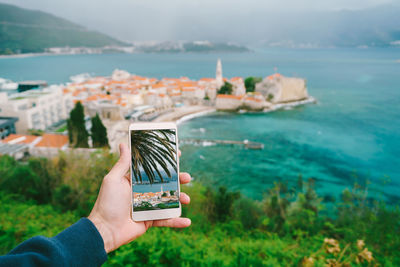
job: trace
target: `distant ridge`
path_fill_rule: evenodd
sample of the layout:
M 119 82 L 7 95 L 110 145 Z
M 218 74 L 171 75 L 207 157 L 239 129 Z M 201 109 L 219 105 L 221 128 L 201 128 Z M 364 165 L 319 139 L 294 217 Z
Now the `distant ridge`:
M 69 21 L 41 11 L 30 10 L 11 5 L 0 3 L 0 54 L 33 53 L 44 52 L 46 48 L 53 47 L 62 47 L 66 46 L 75 47 L 102 47 L 110 45 L 125 45 L 125 43 L 106 35 L 95 31 L 91 31 L 79 25 Z

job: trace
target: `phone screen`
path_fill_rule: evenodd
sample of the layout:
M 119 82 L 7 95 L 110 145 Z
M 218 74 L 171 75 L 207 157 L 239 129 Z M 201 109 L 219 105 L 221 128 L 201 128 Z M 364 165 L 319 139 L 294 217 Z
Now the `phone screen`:
M 132 174 L 133 206 L 133 212 L 166 209 L 179 208 L 179 195 L 178 174 L 176 134 L 176 129 L 159 129 L 155 130 L 130 130 L 131 138 Z

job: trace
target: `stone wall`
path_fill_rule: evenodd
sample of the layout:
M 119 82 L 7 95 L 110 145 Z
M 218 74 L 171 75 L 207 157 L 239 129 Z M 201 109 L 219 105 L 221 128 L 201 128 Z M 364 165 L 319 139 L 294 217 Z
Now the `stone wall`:
M 282 103 L 302 100 L 308 98 L 308 94 L 305 80 L 300 78 L 294 78 L 286 77 L 276 74 L 264 78 L 263 82 L 256 84 L 256 92 L 260 92 L 264 96 L 266 100 L 272 103 Z
M 281 96 L 279 100 L 279 102 L 286 102 L 297 101 L 305 99 L 308 97 L 308 91 L 307 93 L 306 83 L 304 79 L 296 78 L 287 78 L 285 77 L 281 79 L 281 83 L 282 89 Z
M 237 110 L 242 104 L 242 100 L 240 97 L 229 95 L 217 95 L 216 102 L 216 108 L 219 110 Z

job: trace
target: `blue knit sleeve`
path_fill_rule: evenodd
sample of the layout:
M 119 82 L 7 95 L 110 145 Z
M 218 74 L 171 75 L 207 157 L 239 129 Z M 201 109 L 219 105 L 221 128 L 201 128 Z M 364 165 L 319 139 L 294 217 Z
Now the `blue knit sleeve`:
M 107 259 L 107 255 L 104 246 L 103 240 L 97 229 L 90 220 L 86 218 L 82 218 L 76 223 L 54 237 L 50 238 L 39 236 L 32 238 L 20 244 L 6 255 L 0 257 L 0 266 L 101 266 Z

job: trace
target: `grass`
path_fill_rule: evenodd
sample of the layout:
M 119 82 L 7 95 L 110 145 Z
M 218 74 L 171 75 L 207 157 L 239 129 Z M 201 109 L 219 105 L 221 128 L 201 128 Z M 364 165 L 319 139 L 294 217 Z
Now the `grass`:
M 62 133 L 66 131 L 67 129 L 67 124 L 63 124 L 62 126 L 55 130 L 55 132 L 60 133 Z

